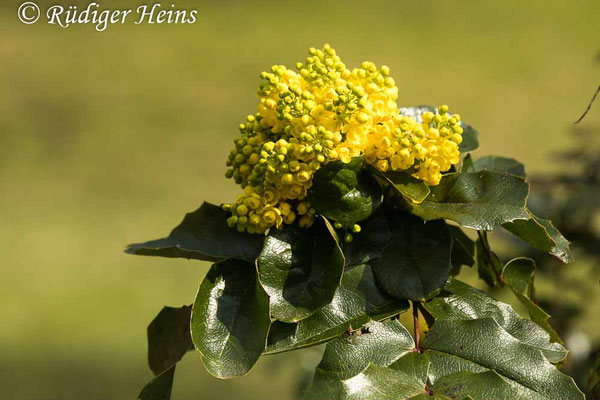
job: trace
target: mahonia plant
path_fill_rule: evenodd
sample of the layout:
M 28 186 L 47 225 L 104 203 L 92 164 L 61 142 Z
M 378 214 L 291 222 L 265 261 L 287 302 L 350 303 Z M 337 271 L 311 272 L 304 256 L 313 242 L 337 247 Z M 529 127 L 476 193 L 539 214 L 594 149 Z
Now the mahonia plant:
M 478 132 L 444 106 L 398 107 L 398 90 L 388 67 L 367 62 L 349 70 L 328 44 L 321 50 L 311 48 L 305 63 L 298 63 L 295 71 L 278 64 L 260 75 L 258 112 L 247 117 L 227 159 L 227 175 L 243 188 L 236 201 L 219 206 L 206 203 L 191 213 L 165 238 L 128 246 L 126 253 L 202 260 L 214 263 L 200 285 L 194 304 L 177 308 L 165 307 L 148 327 L 148 361 L 155 376 L 138 395 L 141 400 L 169 399 L 176 365 L 191 350 L 198 351 L 207 370 L 218 379 L 246 375 L 262 356 L 325 344 L 324 356 L 303 396 L 307 399 L 553 399 L 572 400 L 585 398 L 572 379 L 559 371 L 568 352 L 549 323 L 549 315 L 536 304 L 533 283 L 536 263 L 530 258 L 520 257 L 504 262 L 491 250 L 488 233 L 502 228 L 534 247 L 571 263 L 569 243 L 549 221 L 533 215 L 527 207 L 529 188 L 523 164 L 509 158 L 489 156 L 474 160 L 469 152 L 478 148 Z M 517 314 L 512 307 L 457 279 L 463 266 L 476 267 L 480 278 L 491 287 L 511 291 L 530 318 Z M 412 310 L 412 335 L 398 317 Z

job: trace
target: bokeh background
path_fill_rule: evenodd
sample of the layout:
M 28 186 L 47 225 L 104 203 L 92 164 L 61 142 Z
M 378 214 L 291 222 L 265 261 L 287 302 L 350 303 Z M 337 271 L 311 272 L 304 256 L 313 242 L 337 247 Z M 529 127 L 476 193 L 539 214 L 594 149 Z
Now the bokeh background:
M 1 397 L 14 400 L 133 399 L 151 375 L 146 363 L 146 326 L 163 305 L 179 306 L 191 303 L 208 265 L 202 262 L 129 256 L 121 250 L 129 243 L 165 236 L 184 216 L 205 200 L 216 203 L 233 200 L 238 188 L 224 177 L 224 161 L 241 121 L 256 110 L 258 74 L 273 63 L 291 65 L 305 58 L 308 47 L 331 43 L 350 67 L 365 59 L 389 66 L 400 89 L 400 105 L 447 104 L 481 132 L 479 155 L 494 153 L 523 160 L 530 174 L 554 173 L 559 167 L 552 153 L 573 143 L 568 130 L 583 110 L 600 81 L 600 2 L 595 0 L 411 1 L 174 1 L 178 7 L 198 9 L 198 23 L 184 26 L 119 24 L 99 33 L 90 26 L 57 27 L 45 24 L 23 25 L 17 19 L 18 2 L 11 0 L 0 5 L 0 387 Z M 190 353 L 177 369 L 173 399 L 296 399 L 299 386 L 319 360 L 319 349 L 264 358 L 248 376 L 232 381 L 216 381 L 204 371 L 197 355 Z M 571 323 L 570 334 L 575 349 L 600 338 L 598 275 L 589 278 L 596 286 L 584 300 L 596 304 Z M 564 267 L 573 276 L 591 273 L 589 259 Z M 600 125 L 600 104 L 595 104 L 581 126 Z M 108 0 L 99 4 L 107 8 L 132 8 L 142 2 Z M 565 285 L 557 297 L 578 295 Z M 541 292 L 551 293 L 552 282 L 542 282 Z M 62 4 L 88 4 L 65 0 Z M 38 2 L 43 10 L 50 3 Z

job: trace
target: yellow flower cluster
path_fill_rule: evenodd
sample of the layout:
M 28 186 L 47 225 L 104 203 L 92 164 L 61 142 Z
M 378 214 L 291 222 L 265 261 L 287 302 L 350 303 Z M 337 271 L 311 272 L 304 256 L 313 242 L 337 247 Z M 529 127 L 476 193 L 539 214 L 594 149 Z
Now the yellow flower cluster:
M 348 69 L 330 46 L 326 44 L 322 50 L 311 48 L 305 63 L 297 63 L 295 71 L 280 65 L 273 65 L 269 72 L 262 72 L 260 76 L 263 81 L 258 90 L 260 101 L 257 114 L 248 116 L 246 122 L 240 125 L 241 136 L 234 141 L 235 147 L 228 156 L 226 176 L 242 186 L 244 190 L 235 203 L 222 205 L 233 214 L 227 221 L 230 227 L 253 233 L 263 233 L 272 227 L 280 228 L 283 223 L 291 225 L 297 218 L 300 226 L 309 228 L 316 217 L 308 196 L 314 173 L 325 163 L 335 160 L 349 162 L 352 157 L 364 155 L 366 162 L 384 172 L 388 170 L 408 170 L 416 177 L 432 185 L 438 184 L 442 173 L 459 160 L 458 144 L 462 141 L 459 115 L 449 115 L 446 106 L 439 107 L 438 113 L 426 112 L 421 117 L 422 121 L 400 114 L 397 104 L 398 90 L 388 68 L 364 61 L 360 68 Z

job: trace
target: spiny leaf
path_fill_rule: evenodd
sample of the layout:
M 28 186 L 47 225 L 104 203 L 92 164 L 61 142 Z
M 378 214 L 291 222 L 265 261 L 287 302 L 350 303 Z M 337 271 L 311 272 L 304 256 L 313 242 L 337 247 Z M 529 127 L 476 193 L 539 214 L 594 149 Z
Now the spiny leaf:
M 193 308 L 191 323 L 192 339 L 197 350 L 201 353 L 203 362 L 209 373 L 219 378 L 225 379 L 246 374 L 257 361 L 265 347 L 270 324 L 268 297 L 258 282 L 255 266 L 247 262 L 236 260 L 227 260 L 212 266 L 200 286 Z
M 507 173 L 524 178 L 526 175 L 525 168 L 523 164 L 515 159 L 497 156 L 485 156 L 469 163 L 468 161 L 466 168 L 463 161 L 463 172 L 471 172 L 488 171 L 502 173 Z
M 406 311 L 409 307 L 408 302 L 395 299 L 385 294 L 377 287 L 372 269 L 369 265 L 359 265 L 352 267 L 347 267 L 340 285 L 337 289 L 331 303 L 321 308 L 309 317 L 294 324 L 278 322 L 273 323 L 270 330 L 266 354 L 288 351 L 325 342 L 341 335 L 350 327 L 358 329 L 371 320 L 379 320 Z
M 363 157 L 355 157 L 348 164 L 338 161 L 330 162 L 321 168 L 314 174 L 312 191 L 312 203 L 318 213 L 330 219 L 346 226 L 350 226 L 369 217 L 372 212 L 381 204 L 381 188 L 373 176 L 362 167 L 363 163 Z
M 308 400 L 355 399 L 375 399 L 400 398 L 404 398 L 423 392 L 424 382 L 406 373 L 399 379 L 399 372 L 384 368 L 414 349 L 414 343 L 409 333 L 396 319 L 385 323 L 373 322 L 367 326 L 367 333 L 340 338 L 327 344 L 321 363 L 317 367 L 312 383 L 305 393 L 304 398 Z
M 451 319 L 438 319 L 428 333 L 424 344 L 426 348 L 455 356 L 492 370 L 519 385 L 523 396 L 513 397 L 507 397 L 503 395 L 499 398 L 516 398 L 529 399 L 533 398 L 550 399 L 584 399 L 583 395 L 578 389 L 572 379 L 561 373 L 555 366 L 550 363 L 539 349 L 521 341 L 510 334 L 493 318 L 482 318 L 473 320 Z M 465 393 L 478 398 L 476 392 Z M 533 397 L 530 392 L 531 390 L 539 396 Z
M 374 271 L 381 288 L 391 295 L 399 299 L 419 300 L 425 298 L 431 291 L 441 288 L 445 283 L 451 269 L 451 259 L 452 239 L 443 221 L 434 221 L 425 223 L 420 219 L 402 211 L 394 209 L 386 210 L 386 215 L 393 237 L 388 241 L 387 246 L 381 256 L 371 262 Z
M 515 258 L 507 263 L 502 272 L 502 276 L 520 302 L 524 305 L 528 312 L 531 319 L 546 330 L 550 336 L 552 341 L 562 344 L 562 341 L 556 332 L 549 323 L 550 316 L 532 300 L 533 296 L 533 285 L 535 266 L 534 260 L 527 258 Z
M 522 324 L 509 306 L 498 303 L 467 285 L 452 280 L 447 288 L 446 297 L 432 300 L 424 305 L 437 317 L 425 339 L 423 353 L 411 351 L 414 344 L 405 329 L 395 320 L 369 324 L 360 336 L 341 337 L 327 344 L 321 364 L 316 369 L 313 382 L 305 394 L 306 400 L 333 399 L 339 400 L 420 399 L 432 398 L 439 399 L 466 399 L 481 400 L 500 399 L 523 400 L 552 400 L 559 399 L 580 400 L 584 398 L 572 379 L 563 374 L 547 360 L 542 350 L 531 339 L 542 331 L 547 342 L 548 335 L 534 323 Z
M 510 305 L 497 301 L 478 290 L 460 281 L 453 279 L 444 287 L 443 294 L 424 304 L 425 308 L 436 319 L 435 326 L 441 319 L 462 320 L 473 320 L 492 319 L 505 331 L 521 343 L 542 352 L 549 362 L 556 363 L 561 361 L 566 357 L 567 351 L 561 344 L 551 342 L 550 336 L 544 329 L 534 322 L 528 319 L 522 318 L 514 311 Z
M 154 240 L 143 243 L 129 245 L 125 252 L 131 254 L 177 258 L 195 259 L 215 262 L 230 258 L 252 261 L 260 254 L 264 238 L 260 235 L 241 233 L 228 227 L 226 221 L 228 213 L 215 205 L 205 202 L 199 209 L 186 215 L 183 221 L 166 238 Z
M 287 226 L 281 230 L 274 230 L 266 238 L 263 250 L 257 261 L 260 283 L 269 296 L 271 308 L 271 314 L 273 318 L 284 322 L 296 322 L 309 316 L 322 307 L 330 303 L 341 280 L 344 267 L 344 257 L 338 243 L 327 226 L 328 222 L 323 218 L 318 218 L 314 225 L 309 229 L 292 226 Z
M 523 220 L 517 220 L 501 225 L 507 230 L 539 250 L 550 253 L 565 263 L 569 263 L 573 261 L 570 249 L 570 243 L 553 225 L 551 221 L 539 218 L 529 212 L 529 219 Z
M 420 204 L 405 202 L 406 209 L 425 220 L 447 219 L 452 220 L 465 227 L 481 230 L 490 230 L 499 225 L 519 219 L 529 219 L 525 206 L 530 187 L 523 178 L 512 175 L 486 171 L 482 171 L 474 173 L 455 173 L 444 175 L 439 185 L 432 187 L 430 195 Z

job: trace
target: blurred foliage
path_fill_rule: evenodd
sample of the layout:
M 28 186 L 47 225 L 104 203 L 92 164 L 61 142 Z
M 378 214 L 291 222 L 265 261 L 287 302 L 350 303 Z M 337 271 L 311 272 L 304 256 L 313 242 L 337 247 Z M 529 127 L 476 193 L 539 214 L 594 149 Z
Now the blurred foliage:
M 590 61 L 598 47 L 600 2 L 592 0 L 548 1 L 541 8 L 539 1 L 505 0 L 496 2 L 370 1 L 327 2 L 255 1 L 185 1 L 175 4 L 199 9 L 199 20 L 194 26 L 117 25 L 100 34 L 87 25 L 66 29 L 38 24 L 26 26 L 16 20 L 17 0 L 0 4 L 0 88 L 0 224 L 0 277 L 2 329 L 0 333 L 0 378 L 4 397 L 17 400 L 132 399 L 151 375 L 146 365 L 145 327 L 161 307 L 190 304 L 208 264 L 181 260 L 150 260 L 123 255 L 121 245 L 143 237 L 157 237 L 181 220 L 181 209 L 194 210 L 205 200 L 215 202 L 234 197 L 238 189 L 223 178 L 225 160 L 242 115 L 253 112 L 258 74 L 273 61 L 292 65 L 307 47 L 330 42 L 351 65 L 361 62 L 367 52 L 374 62 L 389 64 L 400 89 L 400 104 L 450 104 L 486 136 L 478 153 L 510 155 L 527 164 L 531 176 L 558 171 L 558 163 L 546 154 L 568 144 L 563 128 L 579 116 L 597 82 L 598 64 Z M 293 390 L 299 374 L 308 378 L 320 358 L 318 347 L 305 354 L 266 356 L 246 378 L 225 382 L 211 379 L 196 356 L 186 358 L 178 367 L 173 399 L 296 399 Z M 540 302 L 560 296 L 561 315 L 553 311 L 554 325 L 590 342 L 600 338 L 598 281 L 590 279 L 596 260 L 580 255 L 575 264 L 554 268 L 560 271 L 556 284 L 551 273 L 535 278 Z M 580 125 L 600 124 L 597 103 Z M 138 5 L 139 1 L 111 1 L 110 6 L 121 8 Z M 592 306 L 571 311 L 587 295 Z M 582 354 L 573 350 L 570 359 Z M 88 4 L 78 0 L 68 4 Z
M 597 303 L 589 300 L 598 297 L 600 269 L 600 126 L 581 125 L 571 128 L 567 135 L 569 143 L 563 150 L 552 155 L 552 159 L 562 166 L 561 172 L 552 174 L 537 174 L 529 178 L 532 189 L 529 201 L 530 208 L 540 215 L 551 219 L 556 227 L 572 242 L 571 246 L 579 263 L 565 267 L 556 259 L 516 243 L 510 243 L 510 254 L 525 254 L 536 259 L 537 263 L 536 279 L 552 283 L 539 298 L 539 303 L 552 317 L 552 325 L 562 337 L 567 339 L 567 347 L 572 350 L 571 355 L 566 362 L 563 371 L 574 376 L 581 388 L 585 390 L 588 386 L 587 378 L 596 358 L 600 353 L 600 336 L 597 332 L 590 334 L 581 333 L 577 323 L 586 323 L 586 319 L 597 314 Z M 571 274 L 570 268 L 584 268 L 586 273 Z M 569 296 L 564 289 L 575 290 L 578 296 Z M 593 388 L 589 387 L 589 397 Z

